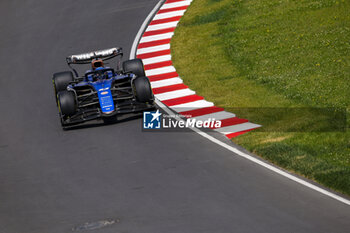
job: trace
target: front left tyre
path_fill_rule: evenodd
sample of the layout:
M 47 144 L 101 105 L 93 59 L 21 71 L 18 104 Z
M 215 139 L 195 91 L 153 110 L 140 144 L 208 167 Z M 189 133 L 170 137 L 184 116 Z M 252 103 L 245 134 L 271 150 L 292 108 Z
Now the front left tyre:
M 137 101 L 143 103 L 152 103 L 154 98 L 153 99 L 153 94 L 149 80 L 147 77 L 138 77 L 133 80 L 133 82 L 134 90 Z
M 59 110 L 62 116 L 68 117 L 72 116 L 76 113 L 77 109 L 75 94 L 73 91 L 62 91 L 57 93 L 59 94 L 57 95 Z

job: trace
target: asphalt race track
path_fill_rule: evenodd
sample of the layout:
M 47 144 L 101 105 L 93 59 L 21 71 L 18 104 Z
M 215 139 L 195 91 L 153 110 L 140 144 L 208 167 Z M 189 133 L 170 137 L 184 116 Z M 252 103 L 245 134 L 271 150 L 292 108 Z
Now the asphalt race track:
M 0 5 L 0 149 L 0 233 L 65 233 L 70 232 L 129 233 L 186 233 L 277 232 L 350 232 L 350 207 L 346 205 L 287 179 L 234 154 L 194 133 L 147 133 L 141 131 L 141 119 L 137 118 L 111 125 L 96 125 L 63 132 L 59 123 L 51 81 L 52 73 L 66 70 L 65 59 L 67 55 L 117 46 L 123 47 L 127 59 L 135 35 L 146 17 L 158 1 L 154 0 L 21 0 L 1 0 Z M 98 221 L 105 221 L 105 227 L 100 226 Z

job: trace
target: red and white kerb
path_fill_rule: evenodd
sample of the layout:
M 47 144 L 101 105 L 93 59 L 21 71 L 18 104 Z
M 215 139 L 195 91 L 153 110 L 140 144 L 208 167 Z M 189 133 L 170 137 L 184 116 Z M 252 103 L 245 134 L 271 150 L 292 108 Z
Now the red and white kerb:
M 200 120 L 213 119 L 221 121 L 221 127 L 212 129 L 223 134 L 228 138 L 232 138 L 262 126 L 252 123 L 247 120 L 238 118 L 234 113 L 227 112 L 222 108 L 214 106 L 212 102 L 206 101 L 203 97 L 196 95 L 194 91 L 187 87 L 177 73 L 171 61 L 170 42 L 176 27 L 179 21 L 193 0 L 167 0 L 158 11 L 149 24 L 140 40 L 136 53 L 137 58 L 143 59 L 146 75 L 150 80 L 153 92 L 156 98 L 173 110 L 189 118 L 191 117 Z

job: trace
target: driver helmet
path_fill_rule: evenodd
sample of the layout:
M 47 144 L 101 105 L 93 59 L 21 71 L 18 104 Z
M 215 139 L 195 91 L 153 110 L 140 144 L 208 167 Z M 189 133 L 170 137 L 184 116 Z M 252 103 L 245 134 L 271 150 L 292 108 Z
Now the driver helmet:
M 93 70 L 95 70 L 97 68 L 102 67 L 100 68 L 104 67 L 103 60 L 101 59 L 96 59 L 92 61 L 91 64 Z

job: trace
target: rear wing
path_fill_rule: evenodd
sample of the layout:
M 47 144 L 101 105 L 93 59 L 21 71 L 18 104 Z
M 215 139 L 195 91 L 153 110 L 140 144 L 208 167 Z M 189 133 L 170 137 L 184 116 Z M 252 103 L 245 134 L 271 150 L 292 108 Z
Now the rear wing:
M 98 58 L 103 60 L 103 61 L 111 59 L 118 56 L 121 56 L 117 64 L 117 69 L 120 69 L 120 63 L 123 56 L 123 53 L 122 48 L 118 47 L 114 48 L 107 49 L 94 51 L 86 53 L 81 54 L 73 55 L 66 57 L 66 61 L 68 65 L 72 70 L 77 78 L 79 76 L 78 75 L 77 71 L 70 65 L 75 64 L 90 64 L 93 59 L 97 59 Z
M 81 54 L 68 56 L 66 59 L 68 65 L 73 64 L 86 64 L 91 63 L 92 60 L 95 59 L 99 58 L 103 60 L 107 60 L 115 57 L 120 55 L 121 56 L 123 55 L 122 48 L 118 47 L 114 48 L 113 48 L 95 51 L 90 52 Z

